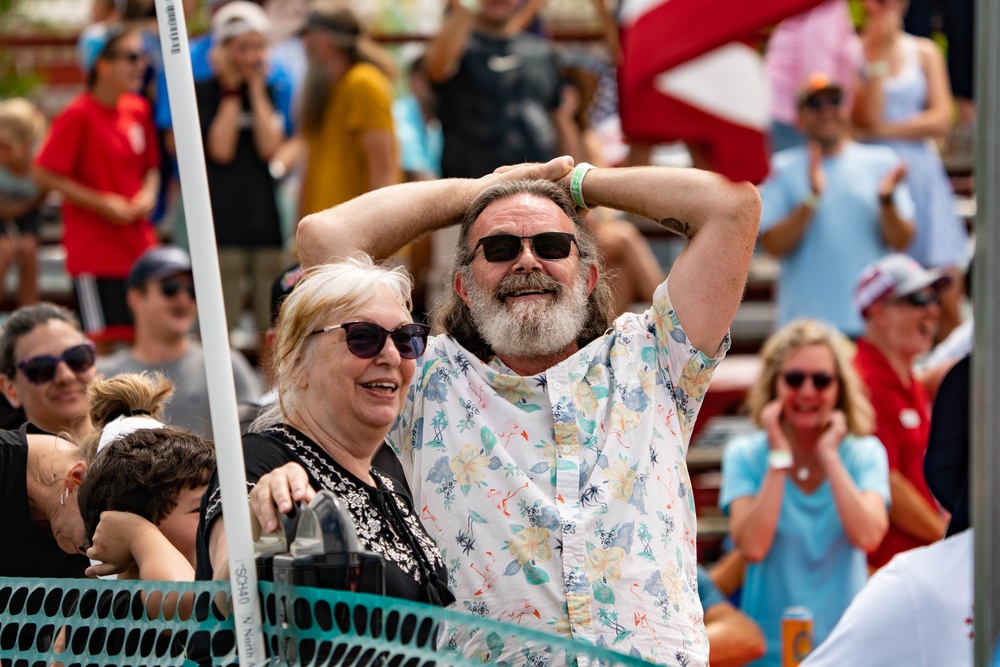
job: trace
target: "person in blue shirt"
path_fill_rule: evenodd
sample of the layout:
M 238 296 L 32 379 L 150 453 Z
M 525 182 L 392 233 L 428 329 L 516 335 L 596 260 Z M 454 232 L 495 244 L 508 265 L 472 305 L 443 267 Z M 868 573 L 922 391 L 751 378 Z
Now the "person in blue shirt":
M 907 247 L 914 235 L 914 205 L 905 181 L 906 172 L 898 155 L 890 148 L 857 143 L 850 139 L 850 112 L 841 86 L 825 74 L 815 73 L 805 82 L 799 100 L 799 122 L 810 143 L 780 152 L 773 159 L 771 176 L 761 185 L 762 210 L 760 236 L 761 246 L 780 260 L 776 321 L 779 327 L 801 317 L 818 319 L 857 339 L 865 328 L 852 300 L 853 287 L 862 269 L 879 258 Z
M 269 58 L 266 84 L 273 93 L 275 108 L 282 118 L 285 136 L 292 136 L 294 130 L 292 109 L 295 89 L 297 83 L 282 62 L 273 58 Z M 190 39 L 189 45 L 194 82 L 210 80 L 214 75 L 209 55 L 214 44 L 213 33 L 209 31 Z M 158 130 L 172 130 L 172 119 L 169 104 L 165 73 L 162 68 L 158 74 L 156 99 L 154 105 L 154 121 Z M 220 2 L 213 5 L 213 13 L 222 9 L 229 2 Z M 258 4 L 235 0 L 245 4 Z
M 763 371 L 747 397 L 752 419 L 762 429 L 727 443 L 723 458 L 719 507 L 730 516 L 732 538 L 747 562 L 741 601 L 742 610 L 761 626 L 767 641 L 767 654 L 754 665 L 776 667 L 781 664 L 781 619 L 787 606 L 808 607 L 813 617 L 814 642 L 818 644 L 826 637 L 868 577 L 866 553 L 878 547 L 888 527 L 888 466 L 885 450 L 877 439 L 868 435 L 873 428 L 873 409 L 850 362 L 849 344 L 843 335 L 814 320 L 797 320 L 777 332 L 763 345 Z

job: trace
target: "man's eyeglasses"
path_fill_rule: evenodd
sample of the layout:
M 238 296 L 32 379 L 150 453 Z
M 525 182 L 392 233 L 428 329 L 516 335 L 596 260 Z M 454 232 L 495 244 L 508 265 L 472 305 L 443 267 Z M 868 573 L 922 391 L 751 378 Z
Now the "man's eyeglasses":
M 544 232 L 529 236 L 521 236 L 510 234 L 500 234 L 483 237 L 477 243 L 470 254 L 468 262 L 471 262 L 478 248 L 482 247 L 484 258 L 490 263 L 501 263 L 513 261 L 519 257 L 522 251 L 524 238 L 529 240 L 533 252 L 538 259 L 551 260 L 560 260 L 565 259 L 569 256 L 573 244 L 577 244 L 579 251 L 579 246 L 574 235 L 570 233 L 560 232 Z
M 782 376 L 786 384 L 793 389 L 798 389 L 803 386 L 807 378 L 810 379 L 813 385 L 817 391 L 822 391 L 831 385 L 835 379 L 835 376 L 825 372 L 807 373 L 796 370 L 790 370 L 782 373 Z
M 376 357 L 382 350 L 388 337 L 392 338 L 393 343 L 403 359 L 418 359 L 425 350 L 430 328 L 426 325 L 413 323 L 403 325 L 392 330 L 388 330 L 373 322 L 349 322 L 330 326 L 313 331 L 310 335 L 324 333 L 342 328 L 346 334 L 346 340 L 349 351 L 359 358 L 368 359 Z
M 819 111 L 826 107 L 840 108 L 842 101 L 842 94 L 838 92 L 830 92 L 823 94 L 818 94 L 807 98 L 804 102 L 804 106 L 809 109 L 815 111 Z
M 39 355 L 17 363 L 16 365 L 24 374 L 31 384 L 44 384 L 54 379 L 60 362 L 64 362 L 73 373 L 81 373 L 93 368 L 95 361 L 95 347 L 90 343 L 86 343 L 67 348 L 60 356 Z
M 940 295 L 935 291 L 922 291 L 903 296 L 895 300 L 899 303 L 904 303 L 915 308 L 924 308 L 934 304 L 940 304 Z
M 138 51 L 114 50 L 106 52 L 105 57 L 112 60 L 117 59 L 124 60 L 133 65 L 138 63 L 146 58 L 145 53 Z
M 192 299 L 195 299 L 195 287 L 193 283 L 168 279 L 159 282 L 159 289 L 162 295 L 167 298 L 172 298 L 178 295 L 182 289 L 187 292 Z

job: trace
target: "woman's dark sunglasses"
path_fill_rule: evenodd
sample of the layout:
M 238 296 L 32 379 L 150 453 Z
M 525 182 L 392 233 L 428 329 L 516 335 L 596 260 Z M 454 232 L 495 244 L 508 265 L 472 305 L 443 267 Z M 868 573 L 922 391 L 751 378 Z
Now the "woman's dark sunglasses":
M 824 372 L 810 373 L 794 370 L 782 372 L 782 376 L 786 384 L 793 389 L 798 389 L 802 387 L 808 377 L 817 391 L 821 391 L 827 388 L 833 383 L 835 376 Z
M 500 234 L 483 237 L 476 244 L 469 256 L 470 263 L 479 247 L 483 247 L 483 255 L 488 262 L 495 263 L 509 262 L 518 258 L 522 251 L 524 239 L 528 239 L 536 257 L 546 260 L 560 260 L 565 259 L 569 256 L 573 244 L 577 243 L 574 234 L 562 232 L 544 232 L 530 236 L 521 236 L 510 234 Z
M 350 322 L 341 324 L 328 326 L 310 333 L 314 335 L 340 329 L 345 330 L 348 349 L 357 357 L 367 359 L 376 357 L 384 347 L 387 337 L 391 337 L 394 345 L 402 358 L 415 359 L 420 357 L 425 350 L 430 327 L 422 324 L 406 324 L 390 331 L 377 324 L 369 322 Z
M 145 53 L 139 51 L 117 50 L 110 50 L 104 55 L 109 59 L 118 59 L 127 61 L 130 64 L 136 64 L 146 58 Z
M 195 299 L 195 287 L 193 283 L 187 282 L 182 282 L 168 279 L 160 282 L 159 287 L 162 295 L 167 298 L 172 298 L 179 294 L 182 289 L 186 291 L 192 299 Z
M 47 355 L 39 355 L 17 363 L 17 367 L 23 372 L 28 381 L 34 384 L 42 384 L 52 381 L 55 377 L 59 363 L 64 362 L 75 373 L 85 372 L 93 367 L 95 362 L 95 347 L 89 343 L 85 343 L 68 348 L 58 357 Z

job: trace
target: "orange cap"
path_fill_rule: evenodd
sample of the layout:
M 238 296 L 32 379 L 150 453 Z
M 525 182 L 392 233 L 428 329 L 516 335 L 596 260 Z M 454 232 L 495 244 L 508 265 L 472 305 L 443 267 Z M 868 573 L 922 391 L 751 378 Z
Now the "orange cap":
M 801 87 L 798 100 L 800 105 L 813 95 L 823 91 L 832 90 L 842 92 L 842 86 L 827 74 L 823 72 L 813 72 L 806 80 Z

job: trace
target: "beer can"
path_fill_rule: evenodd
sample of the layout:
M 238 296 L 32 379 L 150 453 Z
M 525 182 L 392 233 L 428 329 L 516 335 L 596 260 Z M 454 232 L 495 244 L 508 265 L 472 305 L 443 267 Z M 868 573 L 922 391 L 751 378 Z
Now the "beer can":
M 787 607 L 784 611 L 782 619 L 782 667 L 798 667 L 801 663 L 812 650 L 813 634 L 813 618 L 809 609 L 805 607 Z

